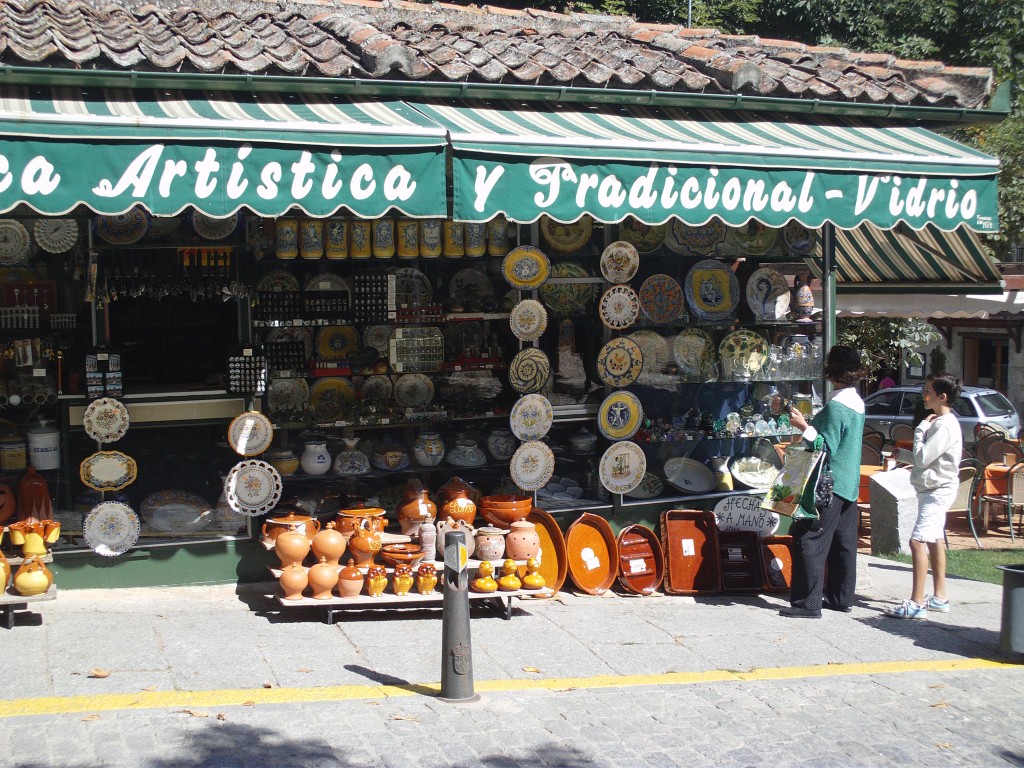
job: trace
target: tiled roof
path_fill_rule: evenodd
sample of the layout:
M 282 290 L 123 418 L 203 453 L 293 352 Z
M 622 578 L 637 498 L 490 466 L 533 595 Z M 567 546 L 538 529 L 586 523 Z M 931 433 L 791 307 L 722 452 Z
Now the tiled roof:
M 745 36 L 724 35 L 712 30 L 639 23 L 629 18 L 441 4 L 423 4 L 394 0 L 330 0 L 270 3 L 245 1 L 199 0 L 172 9 L 130 0 L 4 0 L 0 5 L 0 64 L 106 70 L 131 70 L 538 85 L 761 96 L 902 105 L 983 108 L 994 87 L 990 69 L 951 67 L 938 62 L 903 61 L 894 56 Z

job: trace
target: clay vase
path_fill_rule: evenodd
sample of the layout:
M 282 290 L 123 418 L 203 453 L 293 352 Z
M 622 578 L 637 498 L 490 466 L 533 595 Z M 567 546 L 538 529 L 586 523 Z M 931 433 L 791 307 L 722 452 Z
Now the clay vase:
M 357 597 L 362 590 L 364 582 L 364 577 L 360 570 L 356 567 L 354 559 L 350 558 L 346 567 L 339 572 L 337 583 L 339 593 L 342 598 Z
M 46 481 L 33 467 L 29 467 L 19 483 L 18 490 L 18 520 L 34 523 L 52 519 L 52 509 L 49 491 Z
M 41 557 L 31 556 L 25 559 L 14 575 L 13 584 L 16 591 L 24 597 L 45 594 L 53 582 L 52 574 L 46 566 Z
M 315 441 L 306 442 L 303 453 L 300 459 L 300 464 L 304 473 L 311 476 L 317 476 L 325 474 L 331 469 L 332 464 L 331 457 L 326 448 L 326 443 Z
M 509 532 L 506 537 L 506 556 L 515 560 L 524 560 L 537 557 L 540 552 L 540 540 L 534 524 L 524 519 L 511 524 Z
M 438 579 L 435 567 L 429 563 L 424 563 L 419 566 L 416 576 L 416 585 L 418 593 L 422 595 L 432 594 L 437 584 Z
M 498 584 L 499 590 L 510 592 L 517 591 L 521 588 L 522 583 L 517 574 L 517 567 L 515 561 L 511 559 L 506 559 L 503 564 L 501 576 L 498 580 Z
M 794 279 L 794 287 L 791 305 L 793 309 L 793 313 L 797 319 L 809 319 L 814 312 L 814 298 L 811 286 L 812 276 L 810 272 L 804 272 L 796 275 Z
M 314 555 L 319 561 L 323 557 L 327 564 L 337 568 L 340 563 L 340 559 L 346 548 L 346 539 L 335 527 L 334 522 L 328 522 L 324 528 L 312 539 L 311 547 Z
M 539 573 L 540 563 L 535 557 L 527 559 L 526 572 L 522 579 L 523 588 L 530 590 L 535 590 L 544 588 L 546 584 L 544 577 Z
M 305 568 L 300 563 L 292 563 L 283 569 L 279 582 L 284 593 L 284 599 L 289 600 L 300 600 L 303 596 L 303 592 L 308 584 L 308 576 Z
M 517 441 L 510 429 L 498 429 L 491 432 L 486 441 L 487 448 L 492 457 L 496 460 L 502 462 L 509 461 L 515 452 L 517 445 Z
M 381 508 L 372 508 L 359 507 L 355 508 L 339 510 L 336 517 L 336 528 L 346 539 L 350 538 L 357 527 L 365 527 L 377 533 L 382 532 L 386 526 L 385 510 Z
M 474 503 L 478 502 L 480 495 L 479 490 L 458 476 L 453 476 L 438 489 L 438 497 L 441 504 L 453 498 L 456 493 L 461 490 L 465 491 L 467 495 Z
M 264 540 L 273 542 L 283 532 L 288 530 L 300 532 L 311 541 L 320 529 L 319 521 L 309 516 L 296 514 L 293 509 L 285 516 L 267 519 L 262 528 Z
M 372 597 L 378 597 L 382 595 L 385 589 L 387 582 L 387 576 L 385 567 L 381 565 L 374 565 L 369 568 L 366 581 L 368 594 Z
M 358 524 L 349 541 L 348 547 L 351 555 L 355 558 L 357 565 L 364 565 L 370 563 L 381 548 L 380 534 Z
M 14 515 L 17 510 L 17 502 L 14 495 L 9 486 L 0 484 L 0 525 L 2 525 Z
M 421 524 L 416 535 L 422 551 L 428 555 L 436 551 L 437 529 L 433 520 L 428 520 Z
M 505 530 L 491 526 L 485 526 L 477 529 L 475 536 L 475 551 L 477 559 L 493 561 L 501 560 L 505 552 Z
M 437 549 L 439 560 L 444 558 L 445 539 L 448 533 L 457 530 L 462 530 L 465 534 L 465 541 L 467 549 L 467 557 L 472 557 L 475 549 L 474 529 L 469 525 L 460 520 L 454 520 L 450 517 L 445 520 L 437 523 L 436 551 Z
M 403 596 L 408 595 L 412 588 L 414 583 L 414 576 L 411 566 L 404 564 L 399 564 L 395 566 L 392 584 L 393 591 L 396 596 Z
M 416 461 L 420 466 L 427 467 L 437 466 L 445 456 L 445 446 L 439 432 L 422 432 L 413 443 L 413 455 Z
M 294 530 L 288 530 L 278 534 L 274 548 L 283 569 L 293 564 L 301 564 L 311 549 L 311 542 L 304 533 Z
M 338 582 L 339 570 L 337 566 L 329 564 L 325 557 L 320 557 L 319 562 L 310 568 L 308 574 L 308 582 L 313 592 L 312 597 L 319 600 L 330 599 L 333 595 L 333 589 Z
M 408 489 L 403 500 L 397 507 L 397 513 L 402 535 L 414 535 L 423 523 L 436 517 L 437 513 L 437 508 L 433 501 L 429 498 L 427 489 L 414 487 Z
M 477 577 L 471 582 L 470 587 L 474 592 L 489 593 L 497 592 L 498 584 L 493 577 L 494 570 L 492 564 L 488 561 L 482 561 L 478 568 Z
M 471 526 L 476 516 L 476 504 L 470 499 L 466 490 L 459 489 L 453 491 L 449 499 L 442 504 L 440 511 L 440 517 L 443 519 L 450 518 L 464 522 L 467 526 Z

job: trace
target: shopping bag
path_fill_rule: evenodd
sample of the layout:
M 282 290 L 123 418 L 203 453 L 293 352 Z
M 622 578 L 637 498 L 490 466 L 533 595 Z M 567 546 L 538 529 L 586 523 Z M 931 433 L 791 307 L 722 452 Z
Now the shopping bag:
M 817 517 L 816 511 L 812 514 L 805 511 L 800 505 L 800 501 L 808 484 L 815 476 L 825 454 L 823 441 L 819 438 L 811 448 L 793 445 L 787 448 L 783 466 L 761 504 L 762 508 L 796 519 Z

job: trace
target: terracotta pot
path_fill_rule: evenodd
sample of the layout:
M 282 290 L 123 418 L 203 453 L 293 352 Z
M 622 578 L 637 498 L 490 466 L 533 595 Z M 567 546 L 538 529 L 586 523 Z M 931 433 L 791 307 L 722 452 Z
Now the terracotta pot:
M 349 540 L 349 551 L 356 561 L 357 565 L 369 564 L 381 549 L 380 534 L 358 524 Z
M 308 582 L 313 591 L 312 598 L 321 600 L 330 599 L 333 595 L 333 589 L 338 582 L 339 574 L 339 567 L 328 563 L 325 557 L 321 557 L 318 563 L 312 566 L 308 573 Z
M 418 567 L 416 579 L 417 591 L 421 594 L 429 594 L 433 592 L 437 584 L 438 580 L 436 570 L 433 564 L 429 563 L 423 563 Z
M 402 535 L 413 535 L 422 523 L 435 518 L 437 514 L 437 508 L 433 501 L 429 498 L 427 489 L 421 488 L 407 491 L 404 499 L 397 508 L 397 513 Z
M 31 596 L 45 594 L 53 582 L 52 574 L 46 566 L 41 557 L 31 556 L 24 560 L 14 575 L 13 586 L 18 593 L 23 596 Z
M 505 552 L 505 537 L 506 531 L 496 527 L 487 526 L 477 529 L 475 536 L 475 552 L 478 559 L 494 561 L 501 560 Z
M 326 526 L 313 537 L 311 547 L 316 559 L 325 558 L 328 565 L 338 567 L 342 556 L 345 551 L 347 543 L 345 537 L 336 529 L 334 522 L 328 522 Z
M 395 567 L 401 564 L 415 568 L 425 556 L 425 552 L 419 545 L 408 543 L 397 543 L 382 546 L 381 551 L 381 559 L 386 563 Z
M 386 528 L 385 510 L 381 508 L 354 508 L 350 509 L 339 510 L 336 517 L 336 529 L 349 539 L 356 528 L 361 525 L 368 528 L 378 534 Z
M 364 583 L 364 577 L 362 573 L 355 565 L 354 559 L 350 558 L 346 567 L 339 572 L 337 584 L 340 596 L 344 598 L 358 596 L 362 590 Z
M 282 517 L 270 518 L 263 524 L 262 531 L 264 539 L 270 541 L 275 541 L 280 534 L 286 530 L 297 531 L 304 534 L 311 541 L 320 529 L 319 521 L 309 516 L 296 514 L 295 511 L 290 511 L 288 515 Z
M 366 582 L 368 594 L 372 597 L 378 597 L 382 595 L 387 584 L 387 576 L 385 566 L 377 565 L 373 565 L 368 570 Z
M 521 520 L 511 524 L 511 528 L 506 538 L 506 556 L 515 560 L 524 560 L 537 557 L 540 551 L 540 539 L 534 524 L 525 520 Z
M 276 537 L 274 548 L 283 569 L 292 564 L 301 564 L 311 549 L 311 543 L 304 533 L 297 530 L 285 530 Z
M 284 593 L 284 599 L 291 600 L 297 600 L 302 599 L 304 591 L 308 584 L 308 576 L 305 568 L 297 563 L 293 563 L 283 569 L 279 582 Z
M 19 483 L 18 490 L 18 514 L 19 520 L 33 523 L 53 518 L 49 491 L 46 481 L 33 467 L 29 467 Z
M 476 505 L 469 497 L 467 491 L 459 489 L 453 491 L 449 499 L 442 504 L 439 515 L 443 518 L 451 518 L 455 520 L 459 520 L 471 526 L 476 516 Z

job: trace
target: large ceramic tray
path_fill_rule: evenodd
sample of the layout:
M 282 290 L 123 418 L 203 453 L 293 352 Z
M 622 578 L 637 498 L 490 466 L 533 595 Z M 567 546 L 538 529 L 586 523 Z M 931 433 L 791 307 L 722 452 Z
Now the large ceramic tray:
M 717 479 L 713 471 L 699 460 L 684 457 L 676 457 L 666 460 L 664 466 L 665 478 L 672 486 L 685 493 L 698 494 L 708 493 L 716 487 Z
M 271 380 L 267 393 L 268 412 L 276 416 L 288 413 L 299 414 L 303 413 L 307 410 L 309 399 L 309 386 L 304 378 L 276 378 Z
M 639 485 L 631 491 L 625 494 L 629 498 L 642 500 L 656 497 L 661 495 L 664 490 L 664 485 L 661 479 L 651 472 L 646 472 Z
M 317 354 L 318 359 L 322 361 L 340 361 L 349 359 L 359 351 L 360 341 L 359 334 L 354 327 L 346 325 L 330 325 L 322 328 L 318 331 L 316 340 Z M 377 350 L 383 353 L 385 350 Z
M 672 347 L 673 357 L 679 368 L 679 373 L 687 378 L 705 380 L 712 378 L 715 371 L 716 347 L 712 338 L 707 332 L 699 328 L 692 327 L 683 329 L 676 337 Z
M 659 333 L 650 329 L 641 329 L 630 334 L 626 337 L 638 345 L 642 352 L 642 375 L 661 374 L 670 360 L 670 351 L 668 343 Z
M 504 258 L 502 264 L 502 273 L 507 283 L 513 288 L 521 290 L 535 289 L 542 285 L 551 275 L 551 265 L 547 255 L 534 246 L 522 245 L 511 250 Z
M 655 323 L 664 324 L 673 322 L 682 312 L 684 307 L 683 292 L 676 280 L 669 275 L 661 274 L 656 274 L 647 278 L 641 286 L 639 293 L 639 301 L 640 309 L 648 319 Z
M 746 289 L 746 298 L 748 305 L 757 319 L 771 321 L 785 318 L 790 306 L 790 289 L 784 276 L 777 270 L 767 267 L 762 267 L 755 270 L 748 279 Z
M 598 410 L 598 427 L 602 435 L 611 440 L 626 440 L 633 436 L 640 428 L 643 418 L 643 408 L 638 397 L 634 394 L 626 390 L 618 390 L 608 395 L 602 403 Z
M 541 349 L 534 347 L 528 347 L 523 349 L 515 355 L 509 366 L 508 372 L 509 382 L 513 389 L 520 393 L 529 393 L 538 392 L 547 384 L 551 371 L 551 366 L 548 357 Z
M 224 482 L 224 494 L 229 507 L 235 512 L 249 516 L 257 516 L 271 511 L 280 500 L 283 489 L 283 481 L 276 468 L 264 461 L 250 459 L 239 462 L 231 469 Z
M 139 518 L 129 506 L 120 502 L 108 501 L 97 505 L 87 514 L 83 523 L 83 533 L 86 544 L 102 556 L 115 556 L 123 554 L 137 542 L 141 527 Z
M 609 386 L 618 387 L 627 386 L 638 379 L 643 369 L 644 357 L 641 346 L 629 337 L 617 337 L 607 342 L 601 349 L 597 357 L 596 366 L 598 376 L 603 383 Z
M 720 320 L 730 317 L 736 309 L 740 298 L 738 281 L 735 274 L 723 263 L 713 259 L 707 259 L 699 262 L 690 269 L 685 279 L 684 290 L 687 303 L 694 314 L 699 319 L 711 321 Z
M 762 571 L 762 590 L 768 592 L 782 592 L 789 591 L 792 583 L 793 557 L 793 543 L 792 536 L 786 535 L 778 536 L 765 536 L 760 539 Z
M 345 404 L 354 402 L 356 394 L 354 387 L 349 379 L 341 377 L 328 377 L 318 379 L 309 390 L 308 404 L 310 413 L 317 422 L 330 422 L 338 419 Z
M 540 440 L 547 434 L 553 424 L 553 409 L 549 400 L 541 394 L 526 394 L 518 400 L 511 409 L 509 421 L 511 429 L 516 438 L 522 441 Z
M 765 254 L 774 246 L 778 238 L 779 230 L 769 227 L 753 219 L 746 224 L 736 227 L 731 227 L 726 236 L 726 242 L 740 250 L 743 254 L 756 256 Z
M 668 226 L 664 224 L 656 225 L 646 224 L 631 216 L 623 220 L 620 226 L 620 238 L 625 241 L 635 246 L 639 254 L 647 254 L 658 250 L 664 243 Z
M 273 426 L 268 416 L 256 411 L 247 411 L 235 417 L 230 424 L 228 430 L 228 442 L 235 452 L 246 457 L 260 455 L 269 448 L 274 436 Z
M 723 365 L 723 375 L 727 378 L 733 378 L 749 376 L 760 371 L 767 361 L 769 353 L 769 345 L 766 339 L 756 332 L 745 329 L 741 329 L 728 334 L 719 345 L 719 355 Z
M 539 440 L 523 442 L 516 450 L 510 461 L 509 469 L 513 482 L 524 491 L 537 491 L 545 486 L 553 473 L 555 462 L 554 454 L 546 444 Z
M 204 529 L 209 525 L 213 517 L 213 507 L 202 497 L 184 490 L 163 490 L 151 494 L 144 499 L 140 506 L 140 513 L 143 520 L 151 530 L 162 532 L 192 532 Z
M 639 485 L 643 479 L 647 468 L 646 456 L 640 446 L 630 441 L 618 441 L 608 447 L 602 456 L 599 463 L 599 478 L 603 486 L 611 493 L 627 494 Z
M 545 511 L 534 507 L 525 519 L 530 522 L 534 523 L 541 545 L 539 574 L 545 579 L 545 587 L 556 593 L 561 589 L 567 577 L 568 569 L 568 561 L 565 540 L 558 524 L 552 516 Z M 525 575 L 525 566 L 519 566 L 520 576 Z
M 465 268 L 455 273 L 449 282 L 448 287 L 449 298 L 465 306 L 467 303 L 479 305 L 482 299 L 493 296 L 495 292 L 492 281 L 483 270 L 473 268 Z
M 127 407 L 119 401 L 113 398 L 101 398 L 90 403 L 86 409 L 83 418 L 83 425 L 88 436 L 95 441 L 102 443 L 110 443 L 115 442 L 124 436 L 130 426 L 130 416 Z
M 572 253 L 582 248 L 590 240 L 593 224 L 592 220 L 589 216 L 585 215 L 578 220 L 570 223 L 562 223 L 543 215 L 539 221 L 539 229 L 545 240 L 553 249 L 565 253 Z
M 616 539 L 619 554 L 618 581 L 622 588 L 631 593 L 641 595 L 650 595 L 657 591 L 664 579 L 664 554 L 659 540 L 655 532 L 643 525 L 633 524 L 623 528 Z
M 411 373 L 400 376 L 395 382 L 393 392 L 395 401 L 401 408 L 416 408 L 425 406 L 433 400 L 435 389 L 432 380 L 422 373 Z
M 84 459 L 80 466 L 80 479 L 87 487 L 100 491 L 114 491 L 123 489 L 134 482 L 137 476 L 137 466 L 135 460 L 120 451 L 99 451 Z
M 669 510 L 662 513 L 660 530 L 666 565 L 665 590 L 666 594 L 709 594 L 721 591 L 721 574 L 719 568 L 718 530 L 713 512 L 693 510 Z
M 569 576 L 581 591 L 591 595 L 600 595 L 607 591 L 615 581 L 618 570 L 618 549 L 613 531 L 605 518 L 589 513 L 585 513 L 570 525 L 565 536 Z

